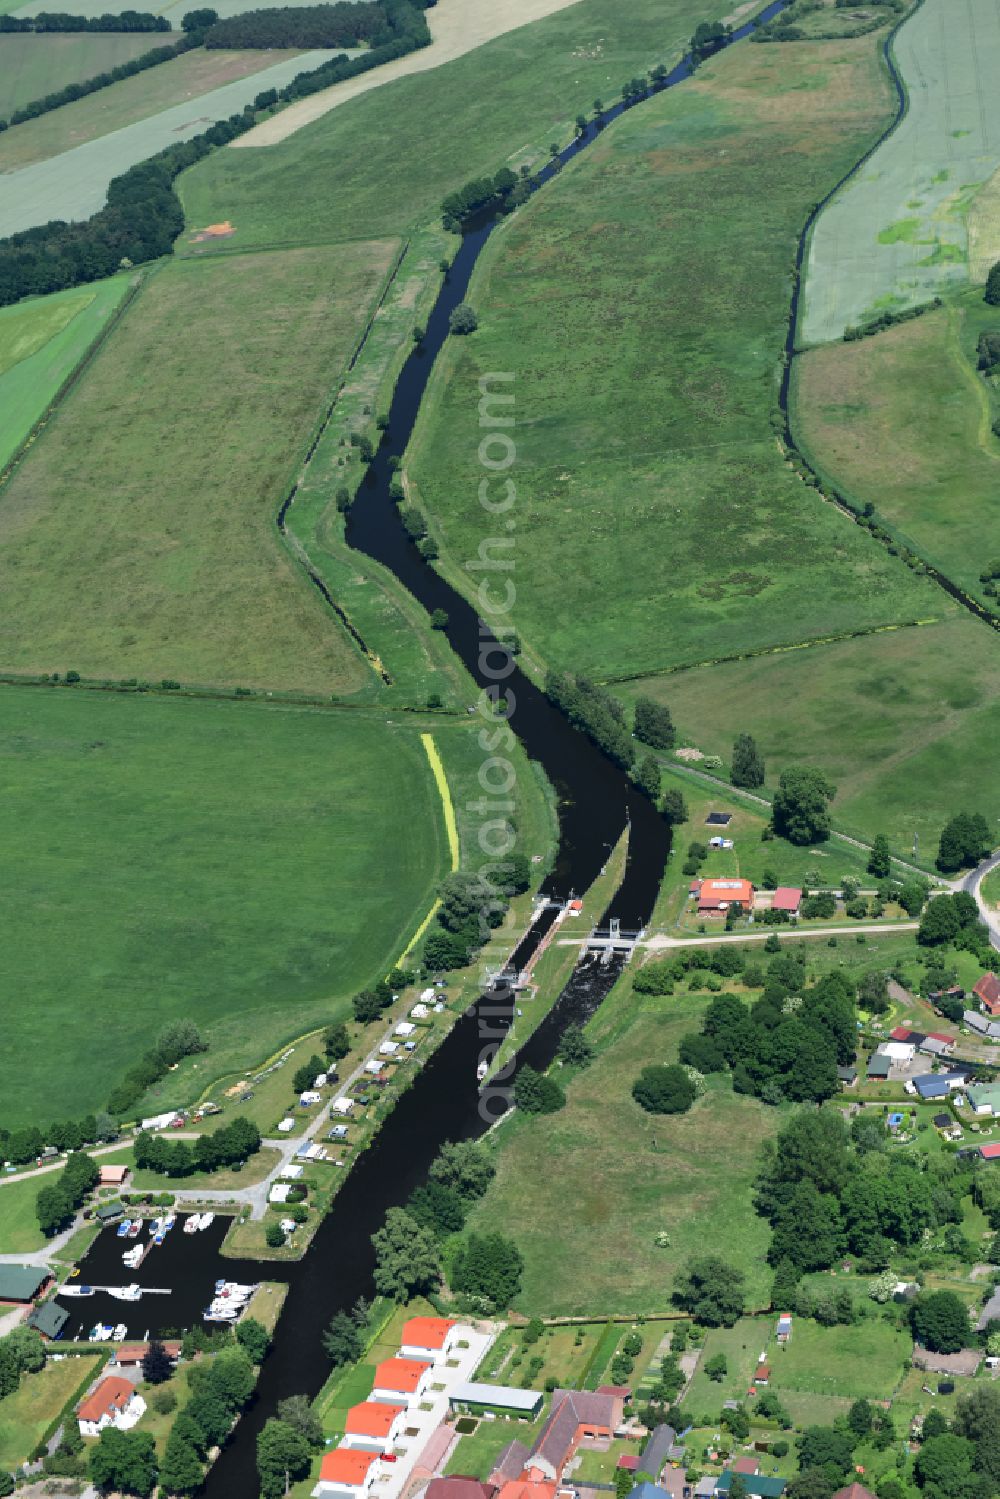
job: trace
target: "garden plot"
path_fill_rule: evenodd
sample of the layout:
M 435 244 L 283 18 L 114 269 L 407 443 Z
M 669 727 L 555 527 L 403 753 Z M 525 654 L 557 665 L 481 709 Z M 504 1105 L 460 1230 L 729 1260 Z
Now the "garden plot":
M 969 277 L 967 215 L 977 190 L 1000 165 L 1000 114 L 995 83 L 1000 69 L 1000 13 L 994 0 L 926 0 L 901 29 L 894 44 L 896 60 L 910 97 L 908 111 L 897 129 L 821 214 L 811 238 L 805 284 L 805 306 L 798 333 L 804 343 L 819 343 L 840 337 L 845 327 L 883 310 L 922 302 Z
M 0 236 L 6 236 L 58 218 L 69 220 L 85 219 L 103 207 L 109 182 L 128 168 L 171 145 L 199 134 L 216 121 L 238 112 L 262 90 L 285 87 L 298 73 L 312 70 L 336 54 L 327 48 L 303 53 L 118 130 L 4 176 L 0 205 Z

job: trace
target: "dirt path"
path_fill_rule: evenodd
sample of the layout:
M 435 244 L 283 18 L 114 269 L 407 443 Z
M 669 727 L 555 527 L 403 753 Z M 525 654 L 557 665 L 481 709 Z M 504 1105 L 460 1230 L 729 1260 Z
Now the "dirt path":
M 490 0 L 489 4 L 472 5 L 469 0 L 440 0 L 426 15 L 433 39 L 430 46 L 300 100 L 230 143 L 230 149 L 270 146 L 279 143 L 336 107 L 374 88 L 402 77 L 429 70 L 455 59 L 499 36 L 565 8 L 576 0 Z

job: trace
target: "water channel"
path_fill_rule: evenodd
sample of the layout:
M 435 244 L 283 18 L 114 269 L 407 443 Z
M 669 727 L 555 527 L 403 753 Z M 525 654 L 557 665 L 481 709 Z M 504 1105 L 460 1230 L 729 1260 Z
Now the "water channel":
M 207 1478 L 203 1492 L 211 1499 L 250 1499 L 258 1493 L 255 1460 L 256 1435 L 285 1395 L 318 1393 L 329 1371 L 319 1336 L 336 1311 L 372 1294 L 373 1253 L 371 1238 L 390 1207 L 401 1205 L 424 1178 L 443 1141 L 481 1136 L 496 1116 L 482 1108 L 476 1075 L 486 1036 L 495 1037 L 512 1015 L 513 991 L 502 985 L 490 990 L 462 1017 L 422 1070 L 347 1177 L 304 1260 L 294 1265 L 235 1261 L 218 1257 L 221 1229 L 187 1237 L 175 1229 L 135 1275 L 140 1284 L 172 1286 L 171 1296 L 146 1298 L 133 1307 L 100 1295 L 76 1305 L 88 1321 L 127 1321 L 130 1333 L 187 1326 L 198 1319 L 218 1276 L 247 1282 L 264 1277 L 288 1282 L 288 1296 L 252 1405 Z M 541 763 L 559 795 L 559 848 L 546 888 L 561 895 L 590 886 L 627 822 L 630 828 L 627 867 L 605 917 L 619 917 L 624 929 L 641 926 L 652 912 L 670 846 L 669 828 L 649 801 L 544 695 L 510 660 L 502 691 L 516 702 L 510 722 L 529 756 Z M 478 685 L 491 688 L 497 678 L 479 666 L 484 633 L 476 610 L 427 564 L 406 534 L 390 491 L 394 454 L 403 454 L 412 433 L 431 370 L 448 333 L 448 315 L 465 298 L 473 268 L 495 224 L 486 223 L 465 234 L 419 347 L 408 357 L 395 391 L 386 430 L 348 519 L 348 544 L 388 566 L 428 611 L 446 610 L 448 640 Z M 548 1066 L 564 1027 L 592 1016 L 618 975 L 620 963 L 579 965 L 564 993 L 518 1055 L 518 1065 Z M 123 1242 L 105 1230 L 80 1268 L 82 1282 L 119 1285 L 132 1277 L 119 1267 Z M 539 176 L 541 185 L 597 137 L 593 125 Z M 515 957 L 519 966 L 546 930 L 542 921 L 528 933 Z M 474 451 L 469 454 L 469 503 L 474 505 L 482 472 Z M 691 75 L 685 59 L 659 85 L 657 93 Z M 757 20 L 771 19 L 788 0 L 775 0 Z M 753 27 L 746 25 L 733 33 L 732 42 L 744 38 Z M 608 123 L 631 104 L 608 109 Z M 484 510 L 484 537 L 492 524 Z

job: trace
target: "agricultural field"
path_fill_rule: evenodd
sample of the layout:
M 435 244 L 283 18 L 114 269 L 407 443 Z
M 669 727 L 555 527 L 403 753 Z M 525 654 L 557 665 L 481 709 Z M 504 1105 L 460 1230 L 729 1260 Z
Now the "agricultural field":
M 97 1356 L 84 1355 L 49 1363 L 40 1372 L 23 1375 L 19 1389 L 0 1403 L 0 1471 L 9 1472 L 28 1460 L 37 1444 L 45 1435 L 49 1426 L 59 1415 L 63 1407 L 76 1393 L 86 1388 L 86 1381 L 97 1373 L 100 1361 Z
M 768 786 L 776 785 L 780 772 L 791 764 L 811 763 L 825 770 L 839 790 L 831 808 L 836 827 L 866 838 L 885 831 L 894 852 L 908 858 L 916 832 L 923 864 L 934 856 L 941 827 L 958 808 L 980 809 L 992 824 L 1000 815 L 1000 795 L 991 769 L 1000 722 L 1000 666 L 994 633 L 969 616 L 952 616 L 917 628 L 894 630 L 635 682 L 634 690 L 669 704 L 680 730 L 679 742 L 728 759 L 737 733 L 753 733 L 766 759 Z
M 517 1224 L 517 1241 L 526 1261 L 522 1289 L 516 1309 L 530 1315 L 577 1315 L 668 1311 L 671 1280 L 688 1258 L 704 1247 L 705 1222 L 726 1223 L 727 1257 L 746 1273 L 749 1301 L 765 1298 L 769 1275 L 764 1260 L 768 1226 L 754 1214 L 749 1194 L 761 1143 L 776 1127 L 778 1114 L 717 1079 L 686 1115 L 654 1116 L 644 1113 L 631 1097 L 631 1083 L 651 1058 L 672 1059 L 680 1036 L 697 1025 L 707 999 L 684 994 L 666 1001 L 633 995 L 627 979 L 604 1004 L 591 1029 L 601 1048 L 595 1061 L 568 1085 L 566 1107 L 556 1115 L 514 1118 L 497 1133 L 496 1179 L 470 1221 L 475 1229 L 500 1230 Z M 654 1239 L 662 1229 L 669 1233 L 670 1245 L 659 1248 Z M 547 1170 L 540 1174 L 536 1164 L 544 1156 Z
M 704 10 L 696 0 L 675 0 L 666 19 L 659 0 L 578 0 L 561 11 L 499 38 L 431 72 L 380 86 L 340 107 L 277 146 L 220 150 L 185 173 L 178 182 L 189 226 L 196 229 L 216 221 L 231 220 L 244 244 L 319 242 L 352 236 L 402 233 L 409 226 L 436 217 L 442 197 L 476 175 L 547 156 L 549 141 L 568 142 L 577 112 L 591 110 L 594 97 L 617 98 L 622 82 L 657 62 L 679 58 Z M 317 179 L 329 185 L 329 192 L 316 193 Z
M 125 274 L 105 281 L 27 301 L 0 310 L 0 408 L 5 413 L 0 439 L 0 470 L 8 462 L 41 418 L 117 308 L 132 283 Z
M 348 998 L 398 956 L 431 903 L 435 885 L 450 863 L 440 800 L 418 733 L 365 713 L 10 687 L 1 692 L 3 791 L 23 812 L 0 851 L 0 882 L 10 916 L 6 963 L 10 993 L 33 1000 L 12 1010 L 0 1071 L 6 1127 L 99 1108 L 126 1068 L 170 1019 L 193 1016 L 206 1033 L 211 1050 L 188 1063 L 192 1096 L 219 1075 L 250 1066 L 307 1030 L 346 1014 Z M 55 919 L 67 939 L 50 941 Z
M 971 0 L 956 8 L 945 0 L 925 0 L 904 23 L 894 42 L 895 58 L 908 94 L 908 108 L 900 125 L 823 211 L 812 231 L 798 337 L 807 345 L 839 338 L 845 327 L 887 309 L 913 305 L 969 280 L 967 216 L 977 192 L 1000 165 L 1000 118 L 991 104 L 1000 60 L 1000 17 L 992 0 Z
M 991 429 L 1000 405 L 994 406 L 986 380 L 976 372 L 976 346 L 981 330 L 1000 327 L 1000 315 L 976 292 L 911 322 L 900 324 L 877 336 L 811 350 L 794 360 L 793 414 L 796 437 L 809 460 L 859 507 L 873 503 L 879 519 L 900 542 L 936 566 L 959 587 L 988 604 L 979 576 L 987 560 L 1000 556 L 1000 516 L 996 503 L 1000 474 L 1000 442 Z
M 342 694 L 375 692 L 378 678 L 278 539 L 274 518 L 311 430 L 320 417 L 394 251 L 393 244 L 378 241 L 330 250 L 305 250 L 170 264 L 151 278 L 6 486 L 0 518 L 4 648 L 0 669 L 28 672 L 78 670 L 86 677 L 139 678 Z
M 334 54 L 327 50 L 296 53 L 275 64 L 273 52 L 192 52 L 12 129 L 0 136 L 0 156 L 6 189 L 0 211 L 0 237 L 60 218 L 85 219 L 103 207 L 111 179 L 170 145 L 202 133 L 212 123 L 242 110 L 262 90 L 282 87 L 300 72 L 314 68 Z M 179 91 L 172 82 L 192 59 L 230 57 L 236 80 L 191 93 L 182 80 Z M 166 99 L 151 112 L 146 103 L 150 96 Z M 211 66 L 202 64 L 210 77 Z
M 796 45 L 790 74 L 787 46 L 737 46 L 699 69 L 692 82 L 624 116 L 496 234 L 474 278 L 469 299 L 479 310 L 479 332 L 445 347 L 407 458 L 407 475 L 441 549 L 443 568 L 458 588 L 471 586 L 461 564 L 481 540 L 481 514 L 465 503 L 479 435 L 477 406 L 469 395 L 483 371 L 516 370 L 517 410 L 526 413 L 517 435 L 517 626 L 528 650 L 543 666 L 584 671 L 604 681 L 886 622 L 917 618 L 939 605 L 939 596 L 807 488 L 783 461 L 770 426 L 790 291 L 788 268 L 808 205 L 863 147 L 886 117 L 887 97 L 874 38 Z M 703 173 L 711 168 L 713 192 L 706 202 Z
M 132 60 L 158 44 L 149 34 L 131 33 L 22 34 L 0 33 L 0 118 L 70 84 L 82 82 Z M 169 43 L 171 39 L 167 34 L 162 41 Z

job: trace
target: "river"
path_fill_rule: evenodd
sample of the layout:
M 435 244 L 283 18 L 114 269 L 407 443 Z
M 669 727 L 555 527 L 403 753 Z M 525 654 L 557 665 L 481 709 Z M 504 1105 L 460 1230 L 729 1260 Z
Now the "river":
M 204 1493 L 212 1499 L 248 1499 L 257 1493 L 255 1447 L 257 1434 L 283 1396 L 318 1393 L 329 1371 L 319 1336 L 335 1312 L 371 1295 L 374 1257 L 370 1238 L 392 1206 L 401 1205 L 426 1174 L 443 1141 L 481 1136 L 492 1120 L 482 1105 L 475 1076 L 487 1031 L 502 1028 L 513 1002 L 510 989 L 490 990 L 457 1024 L 420 1073 L 349 1174 L 302 1263 L 274 1267 L 274 1278 L 288 1281 L 288 1295 L 253 1403 L 206 1480 Z M 559 796 L 559 847 L 546 888 L 554 894 L 585 890 L 593 881 L 627 822 L 631 828 L 625 874 L 605 916 L 620 918 L 625 929 L 643 924 L 652 912 L 670 848 L 669 828 L 647 798 L 562 714 L 512 661 L 502 687 L 517 700 L 510 724 L 530 757 L 542 763 Z M 497 679 L 479 663 L 483 634 L 477 612 L 422 557 L 404 530 L 389 486 L 395 470 L 390 455 L 403 453 L 412 434 L 433 364 L 448 334 L 448 315 L 465 297 L 475 263 L 495 225 L 489 222 L 465 234 L 429 321 L 425 338 L 406 361 L 392 400 L 387 427 L 347 521 L 348 544 L 387 565 L 426 609 L 447 612 L 447 639 L 479 686 L 492 687 Z M 519 1054 L 518 1064 L 547 1065 L 568 1022 L 588 1019 L 610 988 L 620 968 L 592 963 L 579 966 L 556 1005 Z M 197 1236 L 183 1237 L 174 1253 L 190 1245 L 197 1258 L 197 1301 L 217 1262 L 235 1279 L 255 1279 L 262 1267 L 214 1259 L 214 1236 L 200 1249 Z M 539 178 L 543 184 L 599 135 L 592 125 Z M 95 1280 L 107 1246 L 121 1243 L 105 1234 L 82 1278 Z M 691 74 L 686 59 L 669 73 L 657 91 L 676 85 Z M 483 473 L 470 453 L 470 500 Z M 537 924 L 518 952 L 521 960 L 544 930 Z M 785 0 L 776 0 L 760 17 L 767 20 L 783 8 Z M 634 105 L 619 105 L 606 112 L 605 124 Z M 156 1254 L 149 1256 L 149 1284 L 155 1281 Z M 743 39 L 752 28 L 747 24 L 733 34 L 732 41 Z

